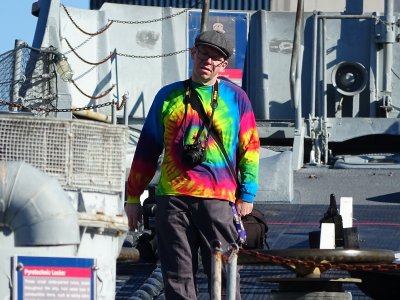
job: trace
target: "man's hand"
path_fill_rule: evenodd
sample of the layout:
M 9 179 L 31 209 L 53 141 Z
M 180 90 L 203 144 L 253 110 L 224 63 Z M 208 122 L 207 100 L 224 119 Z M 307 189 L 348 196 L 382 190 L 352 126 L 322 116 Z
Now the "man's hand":
M 235 204 L 238 214 L 240 217 L 245 216 L 251 213 L 253 209 L 253 203 L 251 203 L 244 201 L 240 199 L 238 199 L 235 203 Z
M 127 215 L 128 219 L 128 223 L 130 230 L 133 230 L 138 229 L 138 223 L 141 222 L 142 216 L 142 208 L 141 204 L 134 204 L 126 203 L 125 207 L 125 211 Z

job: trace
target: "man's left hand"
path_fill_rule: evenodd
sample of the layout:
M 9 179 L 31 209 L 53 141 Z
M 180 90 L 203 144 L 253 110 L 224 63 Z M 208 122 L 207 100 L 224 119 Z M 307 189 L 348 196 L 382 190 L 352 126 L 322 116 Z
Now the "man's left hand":
M 238 199 L 235 204 L 238 214 L 240 217 L 245 216 L 251 213 L 253 209 L 253 203 L 247 202 L 240 199 Z

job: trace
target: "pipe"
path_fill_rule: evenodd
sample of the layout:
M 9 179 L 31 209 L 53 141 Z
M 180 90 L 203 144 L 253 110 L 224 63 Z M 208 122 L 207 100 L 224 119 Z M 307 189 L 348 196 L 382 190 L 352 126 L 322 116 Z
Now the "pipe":
M 201 32 L 203 32 L 207 30 L 208 17 L 209 13 L 209 0 L 204 0 L 203 2 L 202 9 L 201 26 Z
M 236 291 L 237 287 L 236 288 L 237 274 L 237 261 L 239 249 L 239 246 L 236 244 L 232 244 L 232 247 L 230 255 L 228 259 L 227 270 L 227 284 L 226 282 L 227 298 L 228 300 L 235 299 L 236 295 Z
M 302 71 L 303 59 L 304 47 L 305 46 L 301 45 L 299 51 L 299 58 L 297 64 L 296 70 L 296 74 L 295 87 L 294 86 L 296 98 L 298 102 L 298 105 L 296 111 L 295 120 L 295 124 L 296 124 L 295 128 L 297 131 L 301 129 L 303 125 L 302 122 L 302 100 L 301 91 L 302 93 L 301 86 L 301 79 Z
M 20 84 L 21 72 L 22 52 L 22 48 L 21 46 L 25 43 L 21 40 L 16 39 L 18 40 L 15 40 L 15 44 L 14 51 L 15 51 L 14 56 L 13 77 L 14 82 L 12 86 L 11 101 L 15 103 L 19 102 L 19 90 L 21 83 Z M 11 111 L 17 111 L 19 110 L 15 107 L 10 106 L 9 109 Z
M 322 51 L 321 57 L 322 79 L 322 114 L 323 120 L 326 121 L 327 115 L 327 76 L 326 55 L 326 23 L 324 18 L 321 18 L 321 53 Z
M 135 300 L 152 299 L 159 298 L 163 299 L 163 296 L 159 297 L 162 293 L 164 286 L 161 269 L 160 267 L 157 267 L 141 286 L 140 288 L 135 291 L 131 297 L 129 297 L 129 300 Z M 165 299 L 165 294 L 164 297 Z
M 214 241 L 212 244 L 212 253 L 211 278 L 211 300 L 220 300 L 221 298 L 222 286 L 222 254 L 221 243 L 218 241 Z
M 129 115 L 127 107 L 128 107 L 129 97 L 129 93 L 127 92 L 125 92 L 124 97 L 125 97 L 125 101 L 123 113 L 124 121 L 124 125 L 128 126 L 129 122 Z
M 322 26 L 322 34 L 321 38 L 322 42 L 321 49 L 322 47 L 322 73 L 323 91 L 322 89 L 323 94 L 322 111 L 323 116 L 321 121 L 322 127 L 323 136 L 324 164 L 328 164 L 328 154 L 329 150 L 328 145 L 327 119 L 327 103 L 328 99 L 327 90 L 328 86 L 327 85 L 327 77 L 326 54 L 327 53 L 326 46 L 326 24 L 325 19 L 321 19 L 322 23 L 321 28 Z
M 290 86 L 291 96 L 296 115 L 295 122 L 295 129 L 300 129 L 299 119 L 302 116 L 298 116 L 299 112 L 298 108 L 301 104 L 298 96 L 300 96 L 296 92 L 298 68 L 298 63 L 301 58 L 299 57 L 301 53 L 302 35 L 304 3 L 304 0 L 298 0 L 298 4 L 297 8 L 295 26 L 293 42 L 293 46 L 291 63 L 290 72 Z
M 385 7 L 386 31 L 384 47 L 384 63 L 383 67 L 384 71 L 383 82 L 383 106 L 387 107 L 387 109 L 391 110 L 392 101 L 391 97 L 392 91 L 392 78 L 393 56 L 393 48 L 395 40 L 395 25 L 394 8 L 393 10 L 394 4 L 393 0 L 385 0 Z
M 121 262 L 122 261 L 138 262 L 140 259 L 140 253 L 138 249 L 136 248 L 122 247 L 118 257 L 117 260 Z
M 101 113 L 88 110 L 73 110 L 77 108 L 73 106 L 72 105 L 73 113 L 74 115 L 86 118 L 93 120 L 100 121 L 102 122 L 111 124 L 113 121 L 113 117 L 108 115 L 103 114 Z
M 14 238 L 15 246 L 43 246 L 80 244 L 80 235 L 78 219 L 78 214 L 70 202 L 68 196 L 62 188 L 57 179 L 51 177 L 34 167 L 24 162 L 16 162 L 0 161 L 0 226 L 4 226 L 10 228 L 14 234 Z
M 372 19 L 376 18 L 371 14 L 357 15 L 346 15 L 328 14 L 324 13 L 319 16 L 319 17 L 325 19 Z
M 311 96 L 310 113 L 312 118 L 314 118 L 316 113 L 315 109 L 316 105 L 316 95 L 317 91 L 316 87 L 317 83 L 316 81 L 317 55 L 318 31 L 318 12 L 314 11 L 313 14 L 314 14 L 313 25 L 313 31 L 312 52 L 312 63 L 311 84 Z

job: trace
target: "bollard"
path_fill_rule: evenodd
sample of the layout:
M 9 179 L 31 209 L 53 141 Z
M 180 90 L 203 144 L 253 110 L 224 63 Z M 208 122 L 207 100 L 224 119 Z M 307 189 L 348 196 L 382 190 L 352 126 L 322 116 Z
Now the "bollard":
M 237 272 L 237 261 L 239 249 L 239 246 L 235 243 L 233 243 L 231 249 L 230 254 L 228 259 L 227 268 L 227 280 L 226 284 L 227 294 L 227 300 L 235 300 L 236 296 L 236 292 Z
M 222 285 L 222 251 L 221 246 L 222 246 L 220 242 L 216 240 L 212 244 L 213 253 L 211 269 L 211 300 L 219 300 L 221 299 Z

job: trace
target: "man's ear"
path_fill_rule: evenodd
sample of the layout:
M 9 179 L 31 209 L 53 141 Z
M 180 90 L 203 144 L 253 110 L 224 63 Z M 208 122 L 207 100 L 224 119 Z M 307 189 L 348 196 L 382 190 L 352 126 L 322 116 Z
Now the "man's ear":
M 191 54 L 191 58 L 193 59 L 196 52 L 196 48 L 194 47 L 193 46 L 190 50 Z

